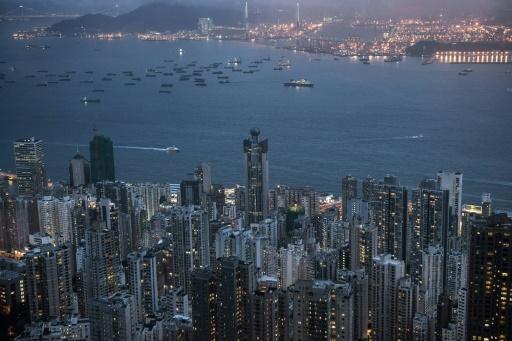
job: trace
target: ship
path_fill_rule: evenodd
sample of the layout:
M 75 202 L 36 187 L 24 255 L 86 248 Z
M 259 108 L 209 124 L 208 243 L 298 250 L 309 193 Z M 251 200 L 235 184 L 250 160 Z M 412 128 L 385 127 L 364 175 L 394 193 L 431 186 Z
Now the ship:
M 284 83 L 284 86 L 289 87 L 313 87 L 314 85 L 312 82 L 305 79 L 301 79 L 297 80 L 291 80 L 288 82 Z
M 92 103 L 100 103 L 100 99 L 90 99 L 86 97 L 84 97 L 79 101 L 85 104 Z
M 398 62 L 402 61 L 402 56 L 398 55 L 391 55 L 393 56 L 389 56 L 384 59 L 384 62 L 388 62 L 389 63 L 394 62 Z
M 241 58 L 237 57 L 234 58 L 228 61 L 228 65 L 229 64 L 237 65 L 242 63 Z
M 468 73 L 470 73 L 474 71 L 470 68 L 467 68 L 462 71 Z
M 360 56 L 359 59 L 359 61 L 364 62 L 366 62 L 370 60 L 368 56 Z
M 291 64 L 289 60 L 285 60 L 281 61 L 278 65 L 280 67 L 291 67 Z

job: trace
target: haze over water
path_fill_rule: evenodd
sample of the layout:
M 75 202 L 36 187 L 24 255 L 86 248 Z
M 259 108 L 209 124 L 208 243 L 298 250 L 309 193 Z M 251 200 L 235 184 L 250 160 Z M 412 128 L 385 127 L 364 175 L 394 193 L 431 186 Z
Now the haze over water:
M 132 38 L 115 41 L 43 38 L 28 43 L 51 45 L 47 50 L 25 48 L 27 41 L 12 41 L 9 36 L 21 23 L 0 23 L 0 62 L 0 71 L 16 84 L 0 82 L 0 169 L 14 169 L 12 140 L 33 135 L 45 141 L 46 163 L 49 175 L 54 180 L 68 179 L 68 162 L 75 152 L 74 144 L 87 144 L 96 128 L 119 145 L 150 147 L 179 146 L 180 154 L 170 155 L 161 152 L 115 149 L 116 175 L 121 180 L 179 183 L 201 161 L 211 162 L 214 181 L 227 184 L 242 183 L 242 140 L 253 126 L 259 127 L 263 137 L 269 137 L 270 184 L 310 185 L 321 191 L 339 193 L 341 175 L 351 174 L 362 178 L 370 174 L 379 178 L 387 173 L 397 175 L 403 185 L 416 186 L 424 177 L 435 177 L 437 170 L 463 171 L 465 202 L 478 202 L 482 192 L 491 192 L 497 208 L 508 209 L 512 207 L 512 93 L 505 90 L 512 87 L 511 65 L 471 65 L 474 71 L 465 78 L 457 75 L 464 65 L 435 64 L 422 66 L 417 58 L 407 58 L 401 63 L 384 63 L 381 59 L 365 66 L 356 59 L 311 55 L 241 42 L 215 41 L 142 42 Z M 145 69 L 165 66 L 164 73 L 174 65 L 163 61 L 170 58 L 182 66 L 196 60 L 198 67 L 240 56 L 245 70 L 250 62 L 267 56 L 273 61 L 259 66 L 260 71 L 250 75 L 218 68 L 230 77 L 232 84 L 219 84 L 214 74 L 204 72 L 208 87 L 196 87 L 190 82 L 179 82 L 179 76 L 146 78 Z M 75 70 L 71 81 L 37 88 L 36 83 L 47 80 L 39 70 L 60 74 Z M 282 82 L 303 77 L 316 83 L 313 89 L 295 89 L 283 87 Z M 290 70 L 272 71 L 281 55 L 292 62 Z M 122 75 L 122 71 L 131 71 L 142 80 L 134 86 L 123 85 L 130 79 Z M 84 105 L 79 100 L 84 96 L 101 99 L 101 103 Z M 159 93 L 161 83 L 173 83 L 172 94 Z M 111 83 L 100 80 L 108 73 L 116 73 Z M 79 148 L 88 158 L 88 147 Z M 92 89 L 104 89 L 105 93 L 93 93 Z M 93 84 L 79 83 L 92 78 Z M 17 68 L 14 72 L 8 69 L 12 64 Z M 183 56 L 178 54 L 178 48 L 184 49 Z M 24 77 L 33 74 L 35 79 Z

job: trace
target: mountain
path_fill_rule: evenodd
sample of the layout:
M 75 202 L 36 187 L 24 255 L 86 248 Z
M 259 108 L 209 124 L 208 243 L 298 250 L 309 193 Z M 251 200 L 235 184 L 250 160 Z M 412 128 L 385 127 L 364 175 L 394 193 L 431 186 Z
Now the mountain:
M 73 19 L 61 21 L 50 28 L 52 31 L 61 33 L 65 35 L 72 35 L 84 32 L 90 33 L 107 32 L 118 32 L 133 33 L 151 31 L 172 32 L 195 29 L 199 18 L 202 17 L 211 17 L 215 25 L 222 25 L 233 26 L 240 25 L 243 13 L 239 10 L 235 10 L 228 8 L 197 6 L 178 4 L 152 3 L 140 7 L 130 12 L 115 17 L 99 14 L 89 14 Z

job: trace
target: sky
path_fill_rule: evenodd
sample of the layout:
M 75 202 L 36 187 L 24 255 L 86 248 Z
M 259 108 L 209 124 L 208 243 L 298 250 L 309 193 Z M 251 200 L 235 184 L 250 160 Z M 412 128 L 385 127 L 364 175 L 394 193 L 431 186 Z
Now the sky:
M 463 16 L 467 14 L 475 14 L 490 15 L 508 13 L 512 13 L 512 0 L 299 0 L 306 16 L 309 9 L 334 8 L 338 11 L 346 13 L 352 13 L 357 12 L 362 15 L 374 16 L 378 15 L 394 17 L 399 16 L 425 16 L 438 15 L 442 12 L 447 15 Z M 33 6 L 42 7 L 56 7 L 81 13 L 92 12 L 98 12 L 111 7 L 115 4 L 119 4 L 121 11 L 127 11 L 145 3 L 154 2 L 156 0 L 0 0 L 0 6 L 13 6 L 24 3 L 27 7 Z M 244 0 L 158 0 L 158 2 L 179 2 L 187 4 L 242 6 Z M 250 7 L 271 5 L 280 6 L 293 6 L 298 0 L 249 0 Z

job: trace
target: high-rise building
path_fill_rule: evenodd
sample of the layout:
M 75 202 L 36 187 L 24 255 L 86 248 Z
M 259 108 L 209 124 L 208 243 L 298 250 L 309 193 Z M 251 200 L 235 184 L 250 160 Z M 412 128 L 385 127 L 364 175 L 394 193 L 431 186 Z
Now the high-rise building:
M 512 255 L 511 251 L 512 239 L 512 219 L 503 214 L 490 217 L 487 224 L 473 227 L 471 234 L 469 261 L 467 315 L 467 340 L 506 340 L 512 336 Z
M 447 247 L 447 232 L 449 221 L 448 196 L 448 192 L 440 190 L 439 186 L 435 180 L 423 180 L 418 187 L 412 193 L 412 211 L 410 219 L 411 223 L 410 250 L 410 257 L 406 260 L 410 267 L 410 271 L 414 279 L 420 281 L 420 273 L 421 251 L 427 251 L 429 246 L 440 245 L 446 249 Z
M 421 252 L 422 265 L 421 266 L 420 294 L 423 307 L 418 307 L 418 310 L 428 316 L 433 316 L 436 311 L 440 297 L 443 292 L 443 280 L 442 276 L 444 251 L 442 247 L 438 246 L 429 246 L 427 250 Z
M 399 281 L 404 275 L 405 271 L 403 261 L 395 259 L 391 254 L 376 256 L 373 261 L 373 268 L 370 274 L 371 315 L 372 331 L 372 340 L 378 341 L 397 340 L 397 293 Z
M 258 223 L 262 220 L 267 217 L 268 211 L 268 162 L 267 158 L 268 148 L 268 140 L 259 141 L 260 130 L 254 127 L 251 131 L 251 137 L 244 140 L 243 145 L 244 155 L 244 173 L 246 185 L 245 200 L 245 207 L 247 214 L 247 223 Z
M 175 273 L 176 285 L 183 287 L 186 293 L 190 294 L 190 275 L 192 271 L 209 267 L 209 258 L 210 254 L 209 245 L 209 224 L 207 212 L 195 206 L 189 206 L 187 207 L 176 207 L 171 210 L 171 232 L 173 236 L 173 258 Z
M 46 173 L 43 160 L 44 156 L 43 145 L 43 141 L 32 137 L 31 138 L 21 139 L 14 142 L 14 147 L 16 170 L 18 193 L 20 197 L 32 198 L 42 194 L 47 185 Z
M 451 210 L 450 230 L 448 232 L 448 238 L 462 235 L 461 234 L 462 222 L 462 198 L 463 178 L 463 174 L 460 172 L 453 172 L 439 171 L 437 174 L 437 181 L 441 190 L 449 190 L 449 206 Z
M 115 341 L 130 341 L 135 340 L 135 335 L 137 323 L 136 314 L 136 306 L 134 297 L 128 293 L 122 292 L 118 292 L 108 297 L 95 299 L 91 303 L 91 314 L 90 316 L 92 325 L 91 336 L 91 340 L 104 341 L 110 340 Z
M 377 228 L 378 241 L 377 246 L 378 254 L 391 254 L 398 259 L 406 260 L 407 250 L 407 190 L 403 187 L 399 186 L 396 178 L 388 176 L 385 181 L 375 185 L 370 206 L 370 220 Z
M 157 277 L 157 270 L 156 257 L 149 251 L 144 250 L 130 253 L 127 258 L 127 281 L 129 288 L 129 292 L 133 295 L 137 313 L 138 320 L 143 320 L 144 318 L 157 312 L 159 308 L 159 299 Z
M 85 262 L 87 296 L 91 298 L 101 298 L 108 297 L 116 292 L 119 284 L 118 277 L 118 271 L 120 264 L 120 260 L 118 246 L 118 237 L 114 230 L 106 228 L 106 223 L 95 223 L 92 228 L 87 229 L 85 235 L 85 251 L 86 249 Z
M 337 284 L 331 281 L 299 280 L 294 285 L 289 288 L 289 293 L 292 300 L 293 311 L 292 326 L 294 340 L 354 340 L 353 335 L 353 330 L 354 326 L 353 319 L 353 292 L 349 283 Z
M 197 166 L 194 171 L 194 175 L 197 181 L 199 181 L 200 185 L 200 189 L 202 193 L 206 194 L 210 192 L 212 188 L 211 172 L 211 168 L 209 164 L 205 162 L 203 162 Z
M 399 279 L 398 283 L 397 294 L 396 319 L 397 317 L 396 326 L 397 331 L 396 334 L 396 341 L 407 341 L 412 340 L 413 326 L 413 321 L 416 308 L 417 290 L 414 280 L 411 277 L 407 276 Z
M 34 321 L 61 317 L 65 316 L 71 312 L 72 294 L 72 277 L 73 273 L 71 248 L 67 245 L 56 247 L 52 244 L 44 244 L 30 250 L 24 257 L 26 265 L 27 294 L 30 312 L 31 321 Z
M 342 178 L 341 192 L 342 202 L 342 208 L 343 206 L 342 216 L 343 220 L 349 220 L 351 217 L 348 216 L 348 211 L 349 213 L 348 206 L 349 200 L 356 199 L 358 194 L 358 187 L 357 189 L 358 183 L 357 178 L 350 175 L 348 175 Z
M 27 302 L 26 282 L 24 274 L 16 271 L 8 270 L 0 270 L 0 339 L 7 340 L 18 334 L 23 330 L 24 324 L 29 322 Z
M 216 274 L 218 280 L 217 295 L 217 340 L 247 340 L 251 338 L 251 322 L 252 318 L 250 309 L 251 295 L 254 291 L 256 285 L 254 264 L 250 262 L 245 262 L 234 257 L 223 258 L 218 260 Z
M 70 161 L 69 165 L 70 183 L 71 187 L 87 186 L 91 183 L 91 170 L 89 161 L 80 153 L 77 150 L 77 152 Z
M 115 174 L 114 159 L 113 144 L 111 139 L 102 135 L 95 134 L 89 145 L 91 169 L 91 179 L 93 183 L 107 180 L 108 181 L 115 181 Z
M 217 324 L 217 280 L 213 272 L 208 269 L 200 269 L 192 272 L 191 277 L 191 297 L 192 309 L 193 339 L 196 340 L 204 340 L 217 341 L 217 336 L 216 332 Z
M 212 18 L 199 18 L 198 21 L 198 30 L 200 34 L 205 35 L 209 35 L 210 32 L 213 28 L 213 23 L 211 19 Z
M 180 185 L 180 202 L 181 206 L 201 206 L 201 195 L 202 185 L 199 180 L 183 180 Z
M 272 287 L 263 287 L 257 289 L 251 296 L 251 312 L 252 316 L 251 325 L 251 340 L 271 341 L 280 339 L 278 319 L 279 315 L 279 301 L 278 296 L 279 294 L 277 289 Z

